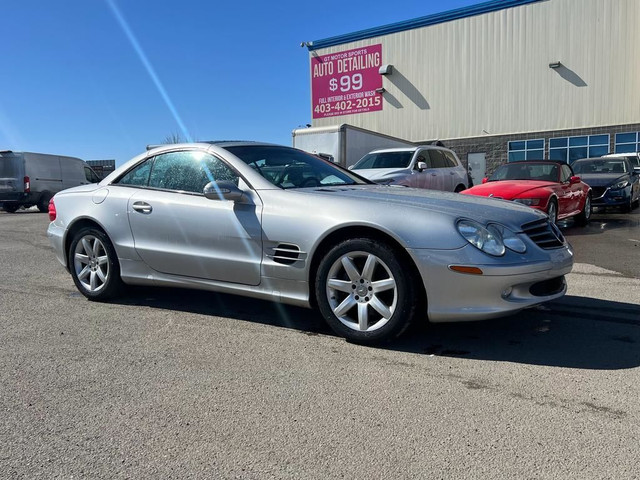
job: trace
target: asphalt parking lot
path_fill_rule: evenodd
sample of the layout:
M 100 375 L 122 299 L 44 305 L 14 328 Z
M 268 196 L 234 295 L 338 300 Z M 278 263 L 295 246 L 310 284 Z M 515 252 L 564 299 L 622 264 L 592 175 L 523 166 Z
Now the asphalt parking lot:
M 245 298 L 192 291 L 135 288 L 126 296 L 107 304 L 88 302 L 77 292 L 69 275 L 56 261 L 46 238 L 47 216 L 36 212 L 0 213 L 0 478 L 616 478 L 639 478 L 638 445 L 640 426 L 640 208 L 629 214 L 599 211 L 586 229 L 568 223 L 561 228 L 574 247 L 576 263 L 565 298 L 505 319 L 469 324 L 416 326 L 402 340 L 382 348 L 361 347 L 334 336 L 314 312 Z

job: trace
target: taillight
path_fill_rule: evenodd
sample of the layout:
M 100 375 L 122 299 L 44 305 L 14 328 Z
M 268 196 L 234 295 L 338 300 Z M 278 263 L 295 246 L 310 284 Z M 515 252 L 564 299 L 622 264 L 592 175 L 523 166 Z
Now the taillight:
M 49 202 L 48 208 L 48 212 L 50 221 L 54 221 L 56 219 L 57 215 L 55 204 L 53 198 L 51 198 Z
M 30 193 L 30 177 L 25 175 L 23 180 L 24 182 L 24 193 Z

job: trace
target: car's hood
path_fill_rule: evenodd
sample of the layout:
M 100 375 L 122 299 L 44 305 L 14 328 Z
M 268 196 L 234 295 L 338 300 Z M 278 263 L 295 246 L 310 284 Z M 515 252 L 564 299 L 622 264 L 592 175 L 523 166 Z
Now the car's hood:
M 386 178 L 392 177 L 398 175 L 404 175 L 410 173 L 410 169 L 406 168 L 402 169 L 394 168 L 378 168 L 374 169 L 354 169 L 353 172 L 358 174 L 368 179 L 375 181 L 383 180 Z
M 520 197 L 527 192 L 546 187 L 556 185 L 556 182 L 529 180 L 502 180 L 500 181 L 493 181 L 483 184 L 475 186 L 462 192 L 467 195 L 490 196 L 502 198 L 508 200 Z
M 601 187 L 610 185 L 629 178 L 629 174 L 609 173 L 603 173 L 599 174 L 580 174 L 582 181 L 593 187 Z
M 375 209 L 375 203 L 382 202 L 388 205 L 394 205 L 398 207 L 395 211 L 397 215 L 409 214 L 409 209 L 419 209 L 454 218 L 469 218 L 485 224 L 491 221 L 497 221 L 518 229 L 525 223 L 545 218 L 544 214 L 529 207 L 512 202 L 494 199 L 465 196 L 455 193 L 395 186 L 373 185 L 346 187 L 323 187 L 313 189 L 314 193 L 355 200 L 363 203 L 368 210 Z

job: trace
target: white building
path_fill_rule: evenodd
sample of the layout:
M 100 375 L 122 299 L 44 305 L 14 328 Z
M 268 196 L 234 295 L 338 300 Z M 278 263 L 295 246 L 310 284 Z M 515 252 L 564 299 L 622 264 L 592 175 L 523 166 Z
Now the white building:
M 312 125 L 316 127 L 345 123 L 415 142 L 439 140 L 457 152 L 463 162 L 470 161 L 478 169 L 492 170 L 495 166 L 508 160 L 535 159 L 560 159 L 566 161 L 613 152 L 640 150 L 640 0 L 504 0 L 486 2 L 473 6 L 307 43 L 310 54 L 312 97 Z

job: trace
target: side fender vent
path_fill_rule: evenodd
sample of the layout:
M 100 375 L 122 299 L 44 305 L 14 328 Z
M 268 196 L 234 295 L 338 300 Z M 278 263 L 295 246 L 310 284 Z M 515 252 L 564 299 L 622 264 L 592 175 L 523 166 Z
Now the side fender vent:
M 286 265 L 290 265 L 294 263 L 300 259 L 302 253 L 297 245 L 282 243 L 273 248 L 273 255 L 268 255 L 273 258 L 274 262 L 280 263 Z

